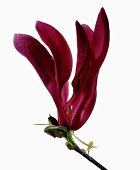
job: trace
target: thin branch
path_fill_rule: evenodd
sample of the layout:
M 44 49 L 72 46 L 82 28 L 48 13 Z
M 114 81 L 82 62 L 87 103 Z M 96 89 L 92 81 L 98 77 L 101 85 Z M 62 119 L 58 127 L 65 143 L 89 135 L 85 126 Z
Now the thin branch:
M 77 146 L 77 147 L 74 148 L 74 150 L 80 154 L 92 163 L 102 170 L 107 170 L 107 169 L 94 159 L 90 156 L 84 151 Z

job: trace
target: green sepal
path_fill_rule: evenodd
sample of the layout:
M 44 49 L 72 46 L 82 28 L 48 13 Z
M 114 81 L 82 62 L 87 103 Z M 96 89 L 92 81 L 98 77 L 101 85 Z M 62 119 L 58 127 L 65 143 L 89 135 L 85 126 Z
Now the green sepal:
M 77 146 L 75 142 L 73 140 L 71 133 L 66 127 L 62 126 L 56 126 L 52 125 L 54 126 L 49 126 L 44 129 L 44 132 L 55 138 L 55 137 L 62 138 L 63 137 L 67 140 L 66 145 L 68 148 L 68 149 L 72 150 Z
M 44 129 L 44 132 L 55 138 L 56 137 L 60 138 L 65 137 L 66 137 L 68 132 L 66 127 L 62 126 L 57 126 L 51 125 L 53 126 L 49 126 Z

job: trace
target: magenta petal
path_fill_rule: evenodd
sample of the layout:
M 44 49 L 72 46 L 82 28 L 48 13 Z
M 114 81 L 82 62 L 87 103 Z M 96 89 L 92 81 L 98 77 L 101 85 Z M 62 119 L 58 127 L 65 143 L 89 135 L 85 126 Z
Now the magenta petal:
M 23 34 L 15 34 L 14 39 L 14 43 L 15 47 L 17 50 L 18 51 L 28 59 L 35 68 L 42 80 L 45 86 L 50 89 L 49 87 L 49 83 L 50 85 L 51 81 L 55 81 L 55 67 L 54 62 L 52 57 L 41 43 L 37 40 L 31 36 Z
M 39 75 L 44 84 L 52 96 L 57 106 L 59 105 L 59 99 L 58 95 L 57 84 L 55 78 L 55 67 L 54 62 L 52 57 L 41 43 L 37 40 L 31 36 L 23 34 L 15 34 L 14 37 L 14 43 L 15 47 L 17 50 L 19 52 L 27 58 L 34 67 Z
M 60 33 L 60 32 L 50 25 L 39 21 L 36 24 L 36 28 L 40 36 L 45 43 L 50 49 L 52 53 L 55 60 L 57 73 L 58 78 L 58 82 L 60 93 L 64 85 L 69 78 L 71 73 L 72 67 L 72 57 L 71 52 L 67 43 L 63 36 Z
M 92 44 L 93 34 L 94 33 L 92 29 L 87 25 L 86 24 L 82 24 L 82 26 L 84 29 L 88 38 L 90 44 Z
M 59 92 L 56 79 L 55 70 L 55 65 L 54 61 L 52 57 L 48 52 L 44 46 L 37 40 L 31 36 L 23 34 L 15 34 L 14 37 L 14 43 L 15 47 L 17 50 L 19 52 L 27 58 L 34 67 L 42 80 L 44 84 L 52 96 L 55 103 L 57 107 L 58 111 L 58 113 L 59 123 L 64 125 L 67 123 L 67 119 L 62 109 L 61 101 L 60 100 Z M 66 94 L 65 95 L 66 97 Z
M 73 104 L 72 110 L 73 114 L 71 121 L 71 126 L 70 124 L 71 129 L 76 130 L 83 126 L 84 123 L 86 122 L 90 115 L 95 104 L 96 98 L 96 87 L 99 70 L 104 60 L 108 49 L 109 43 L 109 26 L 107 17 L 103 8 L 102 8 L 98 16 L 98 18 L 96 24 L 95 30 L 93 34 L 92 40 L 91 42 L 91 38 L 88 36 L 92 35 L 92 31 L 87 26 L 83 25 L 83 27 L 87 35 L 88 39 L 88 41 L 93 43 L 88 46 L 93 47 L 93 49 L 91 53 L 90 50 L 88 50 L 88 54 L 90 58 L 90 67 L 88 72 L 86 76 L 85 75 L 84 85 L 83 83 L 82 88 L 80 91 L 76 100 Z M 82 72 L 84 72 L 86 68 L 82 67 Z
M 90 108 L 94 108 L 95 103 L 96 99 L 96 92 L 97 78 L 98 74 L 92 78 L 91 75 L 92 77 L 91 71 L 89 75 L 88 74 L 86 80 L 82 89 L 72 108 L 73 115 L 72 118 L 70 127 L 74 130 L 76 130 L 83 126 L 85 122 L 86 122 L 90 115 L 92 110 L 87 112 L 86 110 L 90 110 Z
M 93 45 L 94 53 L 96 58 L 101 57 L 101 58 L 105 58 L 106 54 L 108 49 L 110 36 L 109 25 L 108 19 L 106 14 L 104 8 L 101 8 L 100 12 L 97 19 L 96 24 L 94 31 L 93 42 L 92 41 Z
M 97 82 L 97 78 L 96 78 L 93 84 L 88 86 L 87 89 L 87 92 L 86 90 L 84 94 L 84 90 L 82 91 L 81 92 L 80 96 L 77 100 L 74 106 L 72 112 L 73 110 L 73 114 L 74 113 L 71 121 L 70 128 L 74 130 L 77 130 L 83 126 L 88 119 L 91 114 L 95 104 L 96 100 L 97 93 L 96 90 Z M 88 90 L 89 87 L 90 90 Z M 90 81 L 89 83 L 91 83 Z
M 80 126 L 79 123 L 81 122 L 80 118 L 85 105 L 91 94 L 93 84 L 94 80 L 92 79 L 95 77 L 91 77 L 91 71 L 92 73 L 91 67 L 95 61 L 94 53 L 93 52 L 90 46 L 90 43 L 87 36 L 85 31 L 83 27 L 77 22 L 76 21 L 77 37 L 77 46 L 78 50 L 77 59 L 76 73 L 73 82 L 72 81 L 73 89 L 74 93 L 71 99 L 68 103 L 68 105 L 72 105 L 72 114 L 70 126 L 73 130 Z
M 89 45 L 86 34 L 83 28 L 79 23 L 80 22 L 76 21 L 77 40 L 77 47 L 78 51 L 77 56 L 77 60 L 76 71 L 75 76 L 72 82 L 73 89 L 74 93 L 77 93 L 78 94 L 82 87 L 84 83 L 85 79 L 86 76 L 90 67 L 90 58 L 89 49 Z

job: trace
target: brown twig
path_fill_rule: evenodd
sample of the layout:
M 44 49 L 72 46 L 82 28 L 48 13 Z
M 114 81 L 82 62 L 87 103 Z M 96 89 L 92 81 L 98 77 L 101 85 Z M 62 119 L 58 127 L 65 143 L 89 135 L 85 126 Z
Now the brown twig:
M 107 170 L 107 169 L 94 159 L 90 156 L 84 151 L 77 146 L 77 147 L 74 148 L 74 150 L 80 154 L 92 163 L 102 170 Z

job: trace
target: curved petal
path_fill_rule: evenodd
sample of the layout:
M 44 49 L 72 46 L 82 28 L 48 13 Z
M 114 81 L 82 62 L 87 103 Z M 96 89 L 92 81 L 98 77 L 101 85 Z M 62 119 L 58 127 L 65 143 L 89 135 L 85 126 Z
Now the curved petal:
M 108 49 L 109 43 L 109 26 L 107 17 L 103 8 L 102 8 L 98 16 L 98 17 L 92 39 L 92 44 L 88 45 L 91 47 L 93 44 L 93 48 L 92 52 L 89 52 L 90 59 L 91 61 L 91 65 L 88 73 L 85 77 L 85 80 L 81 90 L 72 108 L 73 115 L 71 121 L 71 126 L 70 124 L 71 129 L 76 130 L 81 127 L 83 126 L 83 125 L 87 120 L 90 115 L 93 108 L 95 104 L 96 98 L 96 87 L 99 70 L 104 60 Z M 86 33 L 89 37 L 89 32 L 91 35 L 91 32 L 86 26 Z M 89 42 L 91 42 L 91 38 L 88 37 Z M 85 27 L 84 25 L 84 29 L 85 31 Z M 94 58 L 95 60 L 92 59 Z M 95 59 L 94 57 L 95 55 Z
M 89 98 L 85 104 L 84 108 L 83 108 L 79 123 L 79 127 L 77 128 L 80 128 L 85 124 L 92 112 L 95 105 L 96 100 L 97 96 L 97 88 L 96 90 L 97 86 L 97 78 L 96 78 L 94 83 L 93 86 L 90 97 Z
M 62 113 L 60 114 L 64 116 L 57 116 L 59 117 L 59 121 L 61 124 L 65 124 L 65 117 L 63 114 L 61 103 L 60 101 L 58 89 L 56 80 L 55 79 L 55 65 L 54 61 L 52 57 L 41 43 L 30 35 L 20 34 L 15 34 L 14 37 L 14 45 L 18 52 L 20 53 L 28 59 L 35 69 L 39 75 L 44 84 L 50 93 L 57 107 L 59 113 L 57 114 Z
M 56 84 L 55 79 L 55 67 L 54 62 L 52 57 L 41 43 L 37 40 L 31 36 L 30 35 L 20 34 L 15 34 L 14 37 L 14 45 L 18 52 L 19 52 L 29 60 L 36 70 L 43 82 L 47 89 L 51 92 L 51 83 Z
M 83 126 L 88 119 L 91 114 L 93 109 L 95 105 L 97 94 L 96 88 L 97 84 L 97 79 L 96 77 L 94 84 L 93 82 L 92 88 L 91 87 L 91 86 L 86 88 L 91 88 L 92 90 L 89 90 L 89 93 L 85 92 L 86 94 L 85 96 L 83 93 L 83 97 L 78 99 L 77 102 L 77 107 L 74 108 L 76 109 L 73 109 L 74 114 L 71 121 L 70 128 L 74 130 L 77 130 Z
M 59 92 L 56 79 L 55 70 L 55 64 L 54 60 L 43 45 L 37 40 L 31 36 L 30 35 L 20 34 L 15 34 L 14 37 L 14 45 L 18 52 L 20 53 L 28 59 L 35 69 L 39 75 L 44 84 L 50 93 L 55 103 L 58 110 L 58 116 L 59 124 L 62 125 L 66 125 L 68 120 L 67 119 L 67 118 L 63 111 L 59 95 Z M 66 97 L 66 94 L 65 95 Z
M 92 29 L 87 25 L 86 24 L 82 24 L 82 26 L 84 29 L 88 38 L 90 44 L 92 44 L 93 33 L 94 33 Z
M 36 26 L 36 28 L 40 36 L 44 42 L 50 49 L 52 53 L 55 60 L 57 73 L 58 79 L 59 91 L 61 95 L 61 91 L 64 85 L 68 80 L 70 76 L 72 68 L 72 57 L 70 49 L 66 41 L 62 35 L 61 36 L 60 32 L 50 25 L 39 21 L 37 21 Z
M 110 36 L 109 24 L 107 16 L 105 11 L 104 8 L 101 8 L 100 12 L 97 19 L 96 24 L 94 31 L 93 39 L 92 41 L 94 52 L 96 58 L 102 58 L 102 63 L 106 55 L 108 49 Z
M 77 39 L 77 47 L 78 51 L 77 56 L 77 60 L 75 76 L 72 82 L 72 83 L 74 94 L 75 96 L 75 93 L 78 94 L 82 87 L 84 83 L 85 79 L 86 76 L 89 70 L 91 62 L 90 59 L 90 55 L 88 55 L 89 51 L 88 43 L 87 39 L 86 34 L 83 28 L 77 20 L 76 22 Z
M 85 89 L 85 86 L 87 86 L 87 79 L 91 79 L 90 74 L 91 70 L 91 66 L 92 66 L 95 60 L 94 55 L 91 48 L 90 49 L 90 44 L 88 40 L 88 38 L 84 29 L 79 23 L 80 22 L 76 21 L 77 39 L 77 46 L 78 50 L 77 59 L 76 71 L 75 76 L 72 83 L 73 87 L 73 92 L 74 92 L 72 97 L 66 106 L 72 106 L 72 113 L 71 117 L 70 126 L 72 129 L 76 124 L 78 125 L 77 119 L 80 117 L 82 109 L 83 109 L 88 97 L 92 94 L 91 93 L 93 81 L 90 82 L 91 86 L 90 87 Z M 85 91 L 89 90 L 88 91 L 88 92 Z M 80 120 L 79 121 L 80 123 Z

